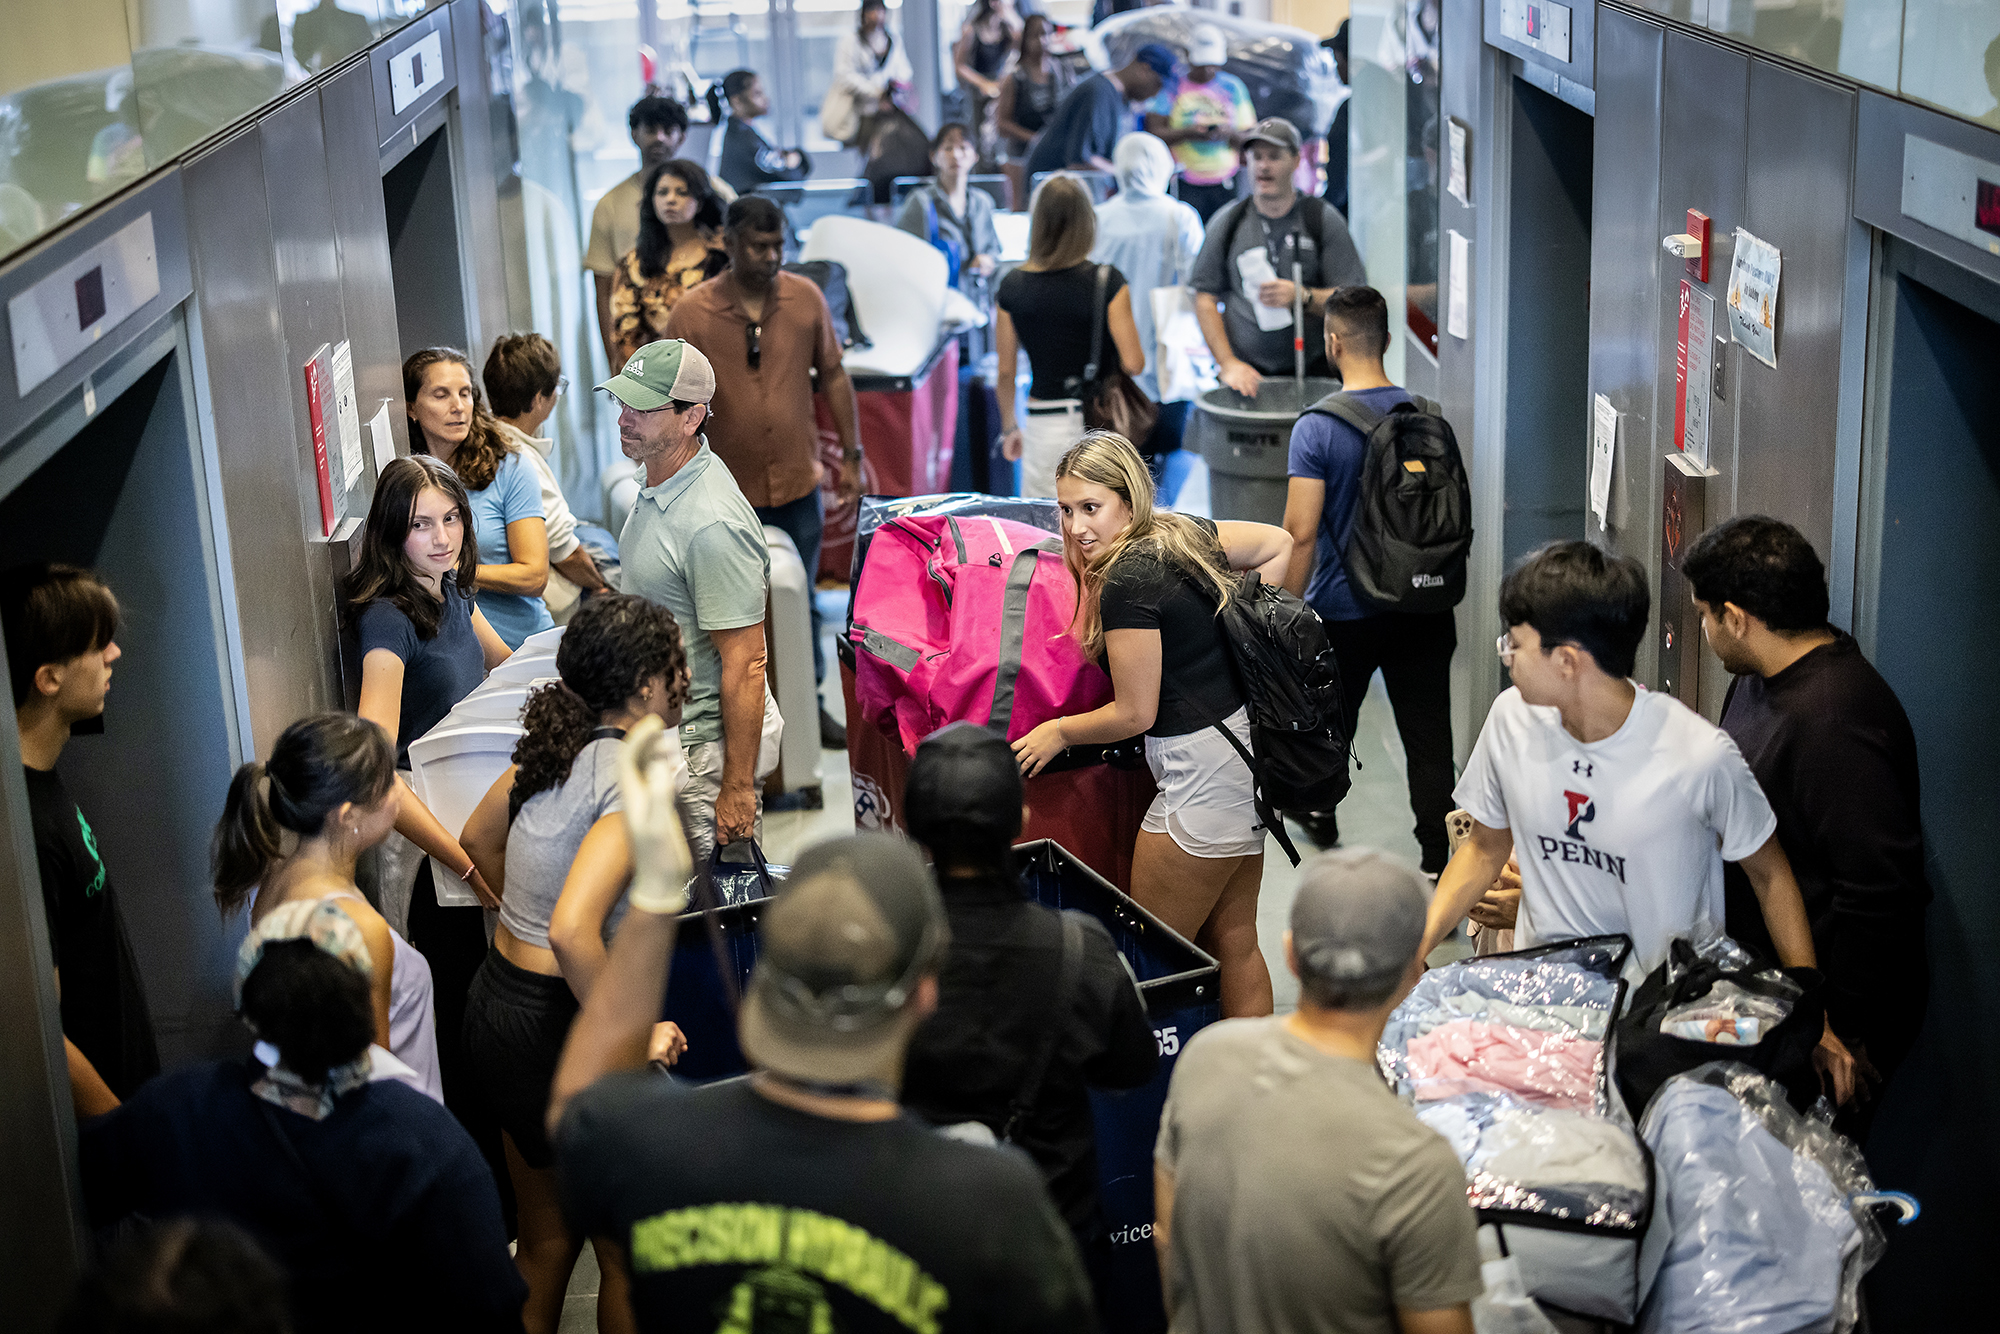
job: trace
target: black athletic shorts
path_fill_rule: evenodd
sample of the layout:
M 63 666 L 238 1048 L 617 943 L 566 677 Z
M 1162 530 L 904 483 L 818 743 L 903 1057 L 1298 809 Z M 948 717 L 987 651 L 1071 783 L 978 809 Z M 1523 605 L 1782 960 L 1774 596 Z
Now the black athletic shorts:
M 531 1168 L 546 1169 L 554 1162 L 544 1123 L 554 1074 L 565 1039 L 579 1006 L 565 979 L 525 971 L 490 949 L 472 983 L 467 1002 L 464 1029 L 465 1059 L 478 1096 Z

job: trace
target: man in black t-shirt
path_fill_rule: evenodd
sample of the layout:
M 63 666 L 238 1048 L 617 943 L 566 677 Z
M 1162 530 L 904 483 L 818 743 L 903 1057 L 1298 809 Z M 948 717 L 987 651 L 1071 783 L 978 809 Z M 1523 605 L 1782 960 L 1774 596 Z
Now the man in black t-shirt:
M 73 724 L 101 716 L 119 649 L 113 639 L 120 611 L 113 593 L 89 572 L 63 565 L 40 564 L 16 568 L 0 580 L 0 604 L 43 897 L 73 1085 L 81 1112 L 106 1110 L 104 1088 L 122 1099 L 160 1068 L 142 983 L 95 832 L 55 769 Z
M 1828 1022 L 1854 1055 L 1861 1096 L 1844 1109 L 1837 1127 L 1860 1140 L 1884 1082 L 1910 1050 L 1925 1013 L 1929 976 L 1923 918 L 1932 894 L 1925 871 L 1918 760 L 1912 727 L 1897 697 L 1849 635 L 1828 625 L 1829 603 L 1824 567 L 1808 541 L 1792 526 L 1765 516 L 1741 516 L 1717 526 L 1692 544 L 1682 562 L 1710 644 L 1734 676 L 1720 723 L 1740 750 L 1777 816 L 1777 837 L 1799 883 L 1824 980 Z M 1739 941 L 1773 958 L 1773 947 L 1751 887 L 1736 864 L 1724 865 L 1727 929 Z
M 1067 998 L 1061 995 L 1064 941 L 1063 914 L 1025 898 L 1011 852 L 1026 819 L 1020 767 L 1008 742 L 986 727 L 961 721 L 938 731 L 919 746 L 906 779 L 903 808 L 911 835 L 931 851 L 953 940 L 941 977 L 939 1007 L 911 1042 L 903 1088 L 903 1104 L 936 1125 L 979 1121 L 998 1136 L 1019 1113 L 1010 1141 L 1036 1158 L 1058 1207 L 1088 1255 L 1109 1250 L 1096 1187 L 1095 1141 L 1087 1088 L 1128 1089 L 1148 1082 L 1157 1067 L 1158 1045 L 1132 975 L 1101 923 L 1077 913 L 1076 975 Z M 1027 1088 L 1037 1063 L 1045 1064 L 1038 1090 Z
M 553 1089 L 551 1115 L 565 1209 L 575 1235 L 610 1238 L 627 1263 L 633 1311 L 642 1330 L 830 1329 L 862 1333 L 1095 1329 L 1077 1251 L 1030 1161 L 1016 1150 L 970 1146 L 941 1137 L 896 1104 L 909 1035 L 933 1008 L 949 933 L 937 892 L 913 846 L 890 835 L 868 834 L 822 843 L 803 854 L 760 922 L 761 953 L 740 1013 L 739 1042 L 756 1071 L 749 1079 L 697 1089 L 636 1069 L 658 1010 L 676 927 L 673 909 L 635 874 L 631 911 L 571 1033 Z M 657 826 L 646 791 L 627 778 L 624 808 L 642 873 Z

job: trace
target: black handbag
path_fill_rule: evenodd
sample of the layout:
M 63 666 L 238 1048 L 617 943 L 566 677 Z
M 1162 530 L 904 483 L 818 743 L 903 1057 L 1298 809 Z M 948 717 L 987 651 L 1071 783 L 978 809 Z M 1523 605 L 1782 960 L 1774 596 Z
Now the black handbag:
M 1082 377 L 1081 395 L 1085 428 L 1113 431 L 1124 437 L 1144 455 L 1150 455 L 1151 438 L 1159 418 L 1160 407 L 1145 395 L 1119 363 L 1114 349 L 1107 365 L 1102 355 L 1107 315 L 1107 291 L 1110 265 L 1097 265 L 1090 358 Z
M 1640 1118 L 1657 1089 L 1673 1076 L 1712 1061 L 1725 1060 L 1746 1064 L 1784 1087 L 1794 1107 L 1803 1112 L 1822 1092 L 1812 1058 L 1824 1028 L 1823 978 L 1815 968 L 1774 969 L 1760 960 L 1743 969 L 1729 969 L 1698 955 L 1687 939 L 1672 940 L 1668 957 L 1636 990 L 1615 1028 L 1617 1084 L 1634 1119 Z M 1792 1009 L 1754 1044 L 1725 1044 L 1696 1041 L 1660 1031 L 1669 1012 L 1700 999 L 1725 980 L 1756 996 L 1790 1000 Z

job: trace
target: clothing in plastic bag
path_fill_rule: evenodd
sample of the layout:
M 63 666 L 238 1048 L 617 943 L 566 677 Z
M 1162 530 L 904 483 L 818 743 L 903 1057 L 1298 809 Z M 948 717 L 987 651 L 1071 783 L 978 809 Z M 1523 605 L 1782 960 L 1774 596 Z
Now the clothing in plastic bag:
M 1858 1320 L 1858 1284 L 1886 1249 L 1880 1226 L 1854 1198 L 1874 1191 L 1865 1164 L 1853 1143 L 1790 1108 L 1781 1086 L 1739 1062 L 1713 1062 L 1665 1081 L 1649 1108 L 1640 1129 L 1657 1162 L 1662 1227 L 1671 1228 L 1671 1240 L 1641 1320 L 1641 1330 L 1656 1334 L 1842 1334 Z
M 1475 1094 L 1421 1106 L 1417 1117 L 1450 1143 L 1468 1171 L 1468 1198 L 1475 1208 L 1523 1211 L 1596 1226 L 1636 1227 L 1645 1213 L 1649 1179 L 1644 1157 L 1629 1128 L 1620 1122 L 1570 1110 L 1536 1106 L 1504 1094 Z
M 1389 1019 L 1377 1056 L 1385 1076 L 1417 1106 L 1419 1118 L 1446 1138 L 1467 1168 L 1469 1202 L 1504 1241 L 1526 1294 L 1573 1312 L 1628 1323 L 1636 1317 L 1658 1253 L 1651 1241 L 1651 1170 L 1643 1149 L 1610 1093 L 1604 1044 L 1625 994 L 1620 972 L 1631 946 L 1623 936 L 1594 938 L 1504 955 L 1483 956 L 1429 972 Z
M 1757 994 L 1728 979 L 1716 983 L 1705 996 L 1668 1010 L 1660 1021 L 1659 1030 L 1671 1036 L 1719 1045 L 1755 1045 L 1792 1011 L 1794 999 Z
M 1429 1056 L 1435 1049 L 1422 1040 L 1436 1030 L 1476 1018 L 1514 1032 L 1517 1047 L 1541 1049 L 1551 1035 L 1599 1047 L 1590 1054 L 1601 1064 L 1601 1044 L 1621 994 L 1614 957 L 1621 958 L 1626 947 L 1620 936 L 1505 956 L 1485 956 L 1429 972 L 1391 1016 L 1377 1051 L 1384 1073 L 1402 1094 L 1421 1100 L 1495 1087 L 1533 1095 L 1538 1089 L 1513 1087 L 1503 1078 L 1468 1086 L 1463 1071 L 1433 1064 Z M 1607 1107 L 1600 1070 L 1586 1102 L 1602 1113 Z M 1440 1078 L 1446 1086 L 1430 1095 L 1424 1088 Z M 1418 1054 L 1417 1068 L 1412 1068 L 1412 1045 Z

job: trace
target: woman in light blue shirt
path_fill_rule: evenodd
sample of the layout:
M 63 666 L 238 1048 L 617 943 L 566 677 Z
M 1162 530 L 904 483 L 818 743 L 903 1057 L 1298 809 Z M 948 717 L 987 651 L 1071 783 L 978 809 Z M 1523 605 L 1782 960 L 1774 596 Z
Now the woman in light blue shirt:
M 468 358 L 455 348 L 433 347 L 414 354 L 405 363 L 403 372 L 412 450 L 439 458 L 457 473 L 469 496 L 471 527 L 481 556 L 501 557 L 498 563 L 480 563 L 477 573 L 477 606 L 510 650 L 517 649 L 528 636 L 553 624 L 541 597 L 549 576 L 549 550 L 538 479 L 530 464 L 506 446 L 482 400 Z

